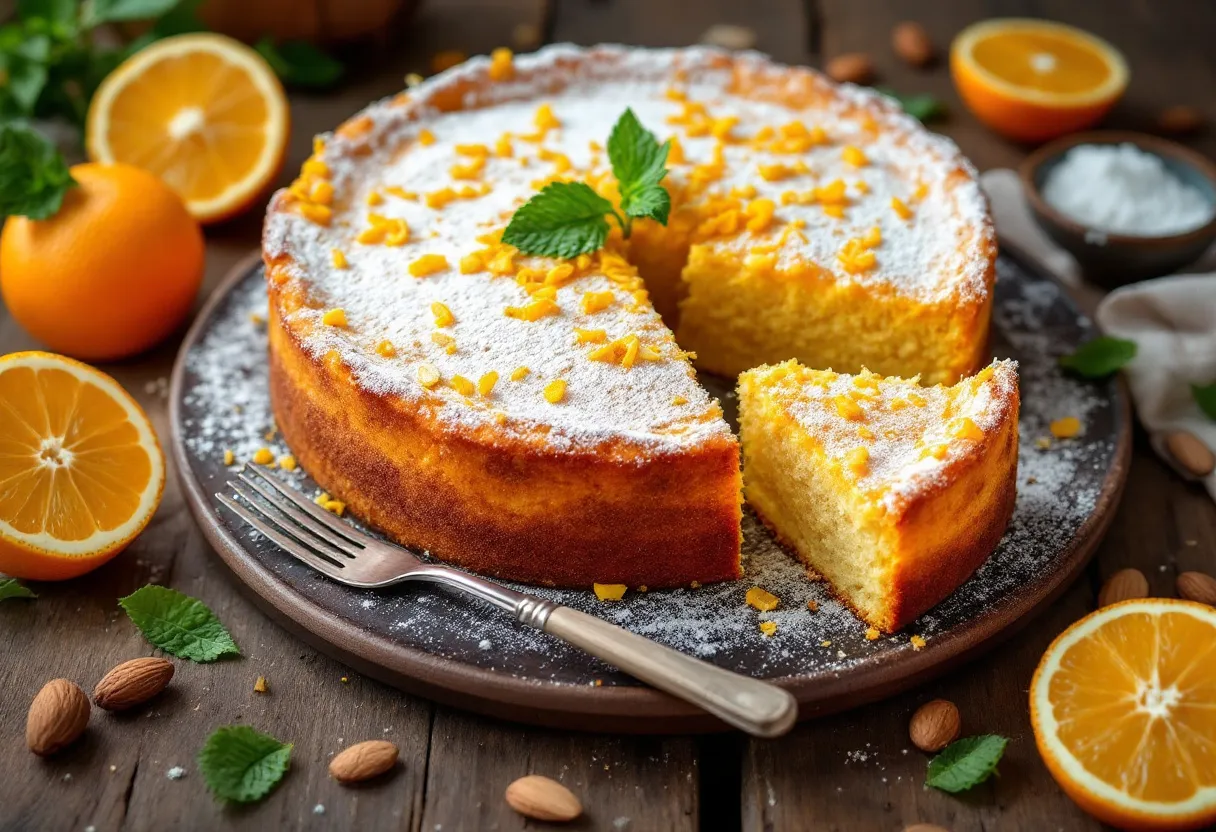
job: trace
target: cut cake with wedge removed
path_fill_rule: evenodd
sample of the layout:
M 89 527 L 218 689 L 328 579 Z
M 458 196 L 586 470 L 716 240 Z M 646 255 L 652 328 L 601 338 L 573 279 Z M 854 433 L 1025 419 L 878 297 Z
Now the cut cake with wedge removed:
M 794 361 L 747 371 L 739 379 L 739 411 L 746 499 L 786 545 L 864 620 L 887 632 L 897 631 L 948 596 L 981 565 L 999 542 L 1014 508 L 1017 460 L 1019 396 L 1015 361 L 1001 360 L 952 386 L 920 387 L 915 380 L 882 377 L 867 371 L 856 376 L 809 369 Z

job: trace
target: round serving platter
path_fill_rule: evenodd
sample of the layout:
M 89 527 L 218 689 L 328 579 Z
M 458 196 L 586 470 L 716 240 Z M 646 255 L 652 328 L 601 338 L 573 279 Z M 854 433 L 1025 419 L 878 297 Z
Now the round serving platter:
M 590 591 L 517 587 L 601 617 L 717 665 L 775 682 L 794 693 L 803 718 L 855 707 L 922 682 L 993 645 L 1057 596 L 1083 568 L 1111 520 L 1126 476 L 1131 436 L 1128 400 L 1120 381 L 1082 382 L 1061 374 L 1056 359 L 1095 334 L 1092 326 L 1055 283 L 1004 253 L 999 260 L 993 323 L 993 354 L 1018 359 L 1022 402 L 1017 505 L 1008 530 L 994 554 L 966 584 L 900 634 L 868 641 L 866 627 L 806 574 L 746 508 L 744 519 L 744 578 L 736 583 L 628 594 L 622 602 L 600 603 Z M 489 715 L 558 727 L 592 730 L 667 733 L 719 730 L 724 724 L 693 707 L 645 686 L 543 633 L 518 625 L 495 609 L 435 587 L 404 585 L 380 591 L 357 590 L 334 583 L 299 563 L 226 511 L 215 497 L 236 469 L 224 466 L 225 451 L 233 451 L 238 465 L 263 446 L 280 456 L 290 452 L 274 429 L 267 393 L 265 297 L 259 260 L 251 256 L 219 286 L 187 335 L 174 368 L 171 389 L 172 450 L 188 503 L 209 542 L 263 609 L 305 641 L 369 676 L 414 693 Z M 782 600 L 777 610 L 760 614 L 743 602 L 750 586 L 761 586 Z M 1081 418 L 1085 431 L 1074 440 L 1052 440 L 1049 423 L 1066 415 Z M 734 423 L 732 380 L 702 377 Z M 320 490 L 304 471 L 269 471 L 310 496 Z M 778 622 L 777 634 L 767 638 L 757 626 L 764 619 Z

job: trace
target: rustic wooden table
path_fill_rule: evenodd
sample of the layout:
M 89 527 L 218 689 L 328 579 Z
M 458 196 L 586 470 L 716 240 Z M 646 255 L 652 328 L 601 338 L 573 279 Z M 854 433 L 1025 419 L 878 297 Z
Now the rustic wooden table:
M 76 582 L 38 586 L 39 601 L 0 604 L 0 770 L 0 829 L 107 830 L 333 828 L 436 830 L 515 829 L 527 825 L 502 802 L 504 787 L 530 771 L 561 779 L 582 798 L 587 814 L 572 828 L 621 830 L 764 829 L 899 829 L 914 822 L 933 822 L 954 830 L 1099 828 L 1059 791 L 1038 757 L 1028 721 L 1026 693 L 1036 660 L 1056 633 L 1094 607 L 1097 588 L 1112 571 L 1135 565 L 1147 575 L 1154 595 L 1173 596 L 1175 574 L 1193 568 L 1216 574 L 1216 508 L 1199 488 L 1186 485 L 1154 458 L 1140 433 L 1123 505 L 1088 572 L 1048 612 L 988 656 L 922 688 L 852 713 L 804 724 L 779 741 L 753 741 L 736 734 L 701 737 L 597 736 L 548 731 L 489 721 L 367 681 L 295 640 L 255 609 L 201 539 L 171 473 L 160 510 L 146 532 L 115 562 Z M 334 94 L 293 96 L 294 136 L 287 171 L 298 169 L 314 132 L 329 129 L 369 100 L 399 90 L 406 71 L 425 71 L 429 56 L 442 48 L 481 54 L 509 40 L 516 25 L 531 25 L 549 41 L 693 44 L 712 23 L 742 23 L 758 32 L 758 48 L 785 62 L 816 65 L 841 52 L 863 50 L 874 56 L 886 82 L 906 92 L 930 91 L 950 104 L 950 117 L 940 125 L 982 169 L 1016 164 L 1026 151 L 987 132 L 961 108 L 943 65 L 922 73 L 903 70 L 889 49 L 890 28 L 898 21 L 917 18 L 943 48 L 962 26 L 985 17 L 1027 15 L 1063 20 L 1100 34 L 1122 49 L 1132 64 L 1132 86 L 1108 126 L 1142 127 L 1158 107 L 1179 102 L 1211 109 L 1216 72 L 1209 36 L 1216 31 L 1216 4 L 1179 0 L 948 0 L 600 0 L 431 0 L 405 32 L 387 38 L 381 53 Z M 174 685 L 153 706 L 124 717 L 96 715 L 81 745 L 58 759 L 40 761 L 24 749 L 23 726 L 29 701 L 46 679 L 65 675 L 89 689 L 109 666 L 152 651 L 115 604 L 117 598 L 148 582 L 163 583 L 204 599 L 231 629 L 245 657 L 208 665 L 179 662 Z M 962 709 L 965 733 L 996 732 L 1013 738 L 997 778 L 959 798 L 923 788 L 926 758 L 907 741 L 907 721 L 916 706 L 934 697 L 949 697 Z M 195 768 L 194 755 L 214 726 L 245 722 L 295 744 L 291 772 L 267 801 L 249 808 L 225 808 L 211 798 Z M 403 762 L 388 781 L 357 789 L 340 788 L 327 774 L 328 759 L 346 743 L 381 736 L 399 744 Z M 177 345 L 169 343 L 139 360 L 107 367 L 148 409 L 162 437 L 168 437 L 164 385 Z M 208 232 L 207 290 L 257 243 L 261 217 L 256 212 Z M 36 346 L 13 321 L 0 318 L 0 354 Z M 1213 156 L 1216 142 L 1209 134 L 1193 144 Z M 259 674 L 269 679 L 269 695 L 252 692 Z M 181 781 L 165 777 L 178 764 L 188 771 Z

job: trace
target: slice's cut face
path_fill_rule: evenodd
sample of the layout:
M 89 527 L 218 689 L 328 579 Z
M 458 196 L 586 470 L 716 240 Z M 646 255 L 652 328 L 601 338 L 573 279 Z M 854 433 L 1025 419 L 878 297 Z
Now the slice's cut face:
M 1119 828 L 1168 829 L 1198 829 L 1216 821 L 1216 610 L 1204 605 L 1168 599 L 1143 599 L 1108 606 L 1082 619 L 1060 635 L 1043 656 L 1031 686 L 1031 719 L 1039 749 L 1052 774 L 1071 797 L 1098 818 Z
M 779 537 L 867 621 L 889 632 L 953 589 L 920 585 L 933 583 L 917 576 L 917 565 L 934 570 L 938 552 L 968 544 L 964 521 L 941 528 L 940 507 L 954 501 L 970 477 L 1010 482 L 1016 461 L 1017 373 L 1013 362 L 998 362 L 952 387 L 921 387 L 913 380 L 885 378 L 866 372 L 855 376 L 807 369 L 793 361 L 752 370 L 740 376 L 739 401 L 746 498 Z M 950 568 L 937 576 L 948 582 L 967 575 L 975 565 L 966 570 Z M 976 492 L 976 503 L 986 495 Z M 992 492 L 1004 501 L 1004 492 Z
M 60 579 L 83 573 L 115 555 L 145 526 L 158 504 L 164 481 L 164 460 L 151 426 L 141 409 L 112 379 L 85 365 L 56 355 L 30 352 L 0 358 L 0 408 L 6 415 L 0 422 L 0 572 L 33 579 Z

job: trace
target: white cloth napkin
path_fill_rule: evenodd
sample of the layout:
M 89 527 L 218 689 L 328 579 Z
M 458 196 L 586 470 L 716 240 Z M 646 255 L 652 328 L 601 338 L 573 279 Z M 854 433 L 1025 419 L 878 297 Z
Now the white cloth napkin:
M 1216 422 L 1208 418 L 1195 402 L 1189 385 L 1216 382 L 1216 272 L 1164 277 L 1127 286 L 1108 294 L 1097 308 L 1096 319 L 1104 334 L 1137 342 L 1137 356 L 1124 368 L 1138 417 L 1151 436 L 1153 446 L 1161 458 L 1185 476 L 1164 447 L 1164 437 L 1172 432 L 1185 429 L 1216 451 Z M 1020 180 L 1013 170 L 997 169 L 982 174 L 981 182 L 988 195 L 999 239 L 1009 243 L 1067 284 L 1076 285 L 1080 280 L 1080 271 L 1073 257 L 1057 246 L 1035 223 L 1024 196 Z M 1191 269 L 1216 268 L 1215 249 Z M 1216 471 L 1203 479 L 1210 496 L 1216 501 Z

